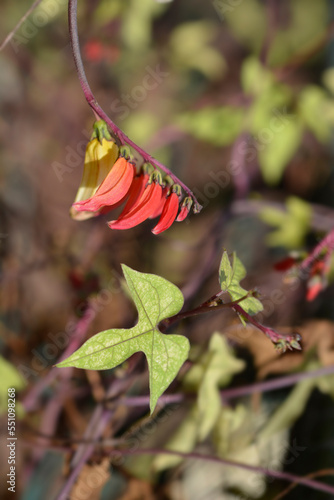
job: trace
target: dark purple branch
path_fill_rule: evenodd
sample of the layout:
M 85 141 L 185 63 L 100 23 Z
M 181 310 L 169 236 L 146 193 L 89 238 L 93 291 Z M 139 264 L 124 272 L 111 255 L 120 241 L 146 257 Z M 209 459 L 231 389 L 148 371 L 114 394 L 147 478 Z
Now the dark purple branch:
M 71 368 L 59 369 L 53 366 L 48 373 L 39 381 L 35 384 L 22 401 L 23 406 L 27 412 L 34 410 L 38 401 L 38 399 L 44 390 L 57 378 L 68 379 L 71 375 L 73 369 Z M 80 347 L 84 340 L 90 325 L 95 316 L 93 309 L 90 305 L 85 312 L 82 318 L 78 320 L 73 334 L 66 349 L 62 354 L 58 361 L 59 362 L 65 359 Z
M 224 389 L 219 392 L 223 400 L 228 400 L 261 392 L 260 393 L 278 390 L 284 387 L 289 387 L 303 380 L 315 378 L 333 374 L 334 372 L 334 364 L 317 370 L 302 372 L 276 378 L 272 380 L 258 382 L 240 387 Z M 160 404 L 164 405 L 181 403 L 186 400 L 195 399 L 195 396 L 182 393 L 178 393 L 174 394 L 166 394 L 161 396 L 158 401 L 158 405 Z M 117 403 L 130 407 L 145 406 L 149 406 L 150 395 L 143 396 L 123 397 Z
M 320 242 L 313 250 L 303 261 L 298 268 L 301 273 L 308 272 L 314 261 L 320 256 L 322 252 L 332 252 L 334 249 L 334 229 L 332 229 Z
M 301 348 L 298 342 L 302 339 L 298 333 L 288 334 L 282 334 L 274 330 L 259 323 L 255 318 L 250 315 L 239 305 L 235 305 L 234 306 L 232 302 L 231 308 L 236 312 L 241 315 L 250 323 L 265 334 L 270 340 L 280 348 L 284 350 L 287 348 L 291 349 L 293 348 L 301 350 Z
M 334 487 L 311 479 L 305 478 L 281 471 L 271 470 L 264 467 L 259 467 L 213 456 L 195 452 L 189 453 L 185 453 L 163 449 L 148 448 L 142 449 L 135 449 L 127 450 L 118 448 L 116 451 L 111 450 L 111 455 L 115 454 L 130 455 L 155 455 L 162 454 L 176 456 L 183 458 L 197 459 L 210 461 L 233 467 L 239 468 L 253 472 L 260 473 L 270 477 L 290 482 L 294 482 L 312 489 L 332 494 L 334 494 Z M 108 447 L 108 441 L 104 441 L 103 444 Z

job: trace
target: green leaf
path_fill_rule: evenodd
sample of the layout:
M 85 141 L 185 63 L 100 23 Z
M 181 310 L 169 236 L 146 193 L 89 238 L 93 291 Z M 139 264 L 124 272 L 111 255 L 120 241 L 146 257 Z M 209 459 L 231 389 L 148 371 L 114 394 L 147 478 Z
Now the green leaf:
M 286 121 L 283 128 L 276 132 L 271 132 L 267 143 L 261 145 L 261 149 L 259 152 L 259 162 L 263 177 L 266 183 L 270 185 L 275 185 L 280 181 L 285 169 L 297 150 L 301 142 L 303 127 L 299 120 L 297 118 L 293 121 Z
M 185 453 L 189 453 L 193 451 L 197 442 L 198 430 L 198 410 L 196 406 L 193 406 L 181 424 L 169 440 L 165 448 L 171 451 L 175 451 Z M 176 455 L 166 455 L 160 454 L 154 460 L 152 466 L 156 472 L 179 465 L 183 458 Z
M 259 433 L 259 438 L 267 438 L 276 433 L 285 429 L 289 429 L 300 416 L 303 412 L 310 396 L 315 387 L 319 387 L 319 381 L 320 381 L 328 377 L 320 377 L 318 378 L 311 378 L 300 381 L 292 390 L 283 403 L 278 406 Z M 304 371 L 314 371 L 320 368 L 319 362 L 311 360 L 304 367 Z
M 140 3 L 135 0 L 129 0 L 129 7 L 125 10 L 121 26 L 122 37 L 124 46 L 133 51 L 136 52 L 147 50 L 151 42 L 153 23 L 154 19 L 166 9 L 166 5 L 148 0 L 142 0 Z
M 25 382 L 23 378 L 19 372 L 13 364 L 9 362 L 0 355 L 0 379 L 6 382 L 1 384 L 0 397 L 0 415 L 7 410 L 8 392 L 8 388 L 14 388 L 18 390 L 25 388 Z M 21 411 L 22 413 L 22 409 L 17 401 L 16 412 Z
M 197 442 L 204 440 L 214 428 L 221 413 L 222 409 L 222 403 L 219 389 L 228 385 L 235 374 L 243 370 L 245 366 L 244 361 L 236 358 L 235 354 L 228 344 L 227 340 L 219 332 L 215 332 L 211 337 L 208 350 L 200 356 L 199 360 L 193 365 L 183 378 L 183 386 L 186 391 L 193 390 L 198 390 L 198 395 L 196 403 L 191 409 L 179 427 L 173 435 L 168 441 L 165 449 L 187 453 L 193 451 Z M 161 470 L 178 465 L 182 460 L 182 458 L 168 455 L 161 455 L 154 460 L 154 469 Z
M 333 126 L 333 121 L 329 119 L 329 115 L 328 110 L 333 109 L 333 100 L 328 98 L 324 90 L 316 85 L 307 85 L 302 91 L 299 98 L 298 107 L 300 115 L 306 124 L 320 142 L 327 142 L 330 138 L 332 124 Z
M 183 295 L 177 287 L 159 276 L 137 272 L 122 264 L 123 272 L 132 297 L 138 310 L 138 322 L 132 329 L 112 329 L 101 332 L 90 339 L 71 356 L 57 365 L 59 367 L 73 366 L 79 368 L 98 370 L 114 368 L 135 353 L 141 351 L 146 355 L 149 369 L 150 399 L 150 408 L 152 413 L 160 396 L 176 376 L 180 368 L 188 356 L 189 348 L 189 340 L 181 335 L 163 335 L 158 328 L 159 322 L 178 313 L 183 305 Z
M 245 113 L 243 109 L 230 106 L 222 107 L 206 107 L 199 110 L 182 114 L 178 118 L 178 125 L 184 130 L 190 133 L 196 138 L 210 143 L 216 146 L 224 146 L 232 143 L 241 132 Z
M 241 287 L 240 283 L 246 276 L 246 270 L 241 261 L 237 257 L 235 251 L 233 254 L 233 264 L 231 266 L 227 252 L 224 251 L 220 265 L 219 276 L 220 285 L 222 290 L 228 292 L 233 302 L 247 295 L 248 291 Z M 261 302 L 253 296 L 249 296 L 242 300 L 240 304 L 243 309 L 250 315 L 254 315 L 263 310 L 263 306 Z
M 244 60 L 242 65 L 241 72 L 241 82 L 244 92 L 251 95 L 256 96 L 260 95 L 273 85 L 274 81 L 273 75 L 262 65 L 258 58 L 252 56 Z
M 246 445 L 254 440 L 255 434 L 255 425 L 256 419 L 251 409 L 239 403 L 237 406 L 232 408 L 227 406 L 223 406 L 218 417 L 213 430 L 213 441 L 218 454 L 221 457 L 226 457 L 229 453 L 244 449 Z
M 260 219 L 272 226 L 277 227 L 277 229 L 269 234 L 266 239 L 268 246 L 283 246 L 287 248 L 297 248 L 304 245 L 305 237 L 309 230 L 312 214 L 312 209 L 308 203 L 296 197 L 289 197 L 286 203 L 286 212 L 273 208 L 267 207 L 260 212 Z
M 176 66 L 178 70 L 183 71 L 191 69 L 195 69 L 201 72 L 209 79 L 213 79 L 221 78 L 223 73 L 226 68 L 226 64 L 220 51 L 210 45 L 217 37 L 218 28 L 216 23 L 209 21 L 200 20 L 183 23 L 176 27 L 171 34 L 169 43 L 170 49 L 170 58 L 172 63 Z
M 198 435 L 200 441 L 204 440 L 212 430 L 220 413 L 222 404 L 219 388 L 228 385 L 234 375 L 244 369 L 245 365 L 243 361 L 236 358 L 232 350 L 223 336 L 216 332 L 211 337 L 208 351 L 204 356 L 204 365 L 202 365 L 203 372 L 202 374 L 197 403 L 199 411 L 199 422 Z

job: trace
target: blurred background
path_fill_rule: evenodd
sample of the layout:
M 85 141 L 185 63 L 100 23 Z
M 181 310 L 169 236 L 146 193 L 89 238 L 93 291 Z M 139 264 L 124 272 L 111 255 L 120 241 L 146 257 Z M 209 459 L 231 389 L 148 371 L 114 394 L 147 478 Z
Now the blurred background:
M 315 300 L 307 300 L 309 287 L 303 280 L 296 287 L 284 282 L 274 265 L 294 251 L 309 252 L 334 224 L 333 142 L 334 100 L 333 2 L 329 0 L 215 0 L 211 1 L 93 0 L 79 1 L 78 22 L 82 54 L 89 82 L 100 105 L 129 137 L 172 170 L 195 193 L 204 210 L 156 237 L 152 235 L 153 220 L 132 229 L 118 232 L 108 229 L 105 216 L 81 222 L 71 220 L 69 212 L 82 176 L 85 148 L 95 120 L 80 88 L 70 50 L 66 0 L 43 0 L 23 23 L 0 54 L 0 109 L 1 171 L 0 175 L 1 333 L 1 380 L 2 445 L 5 450 L 7 388 L 17 388 L 17 469 L 17 499 L 57 499 L 71 476 L 76 486 L 68 489 L 69 499 L 274 499 L 285 490 L 287 483 L 215 464 L 188 460 L 178 463 L 157 461 L 154 455 L 110 462 L 104 447 L 91 449 L 79 440 L 134 436 L 139 447 L 162 448 L 175 429 L 192 421 L 190 404 L 164 409 L 163 418 L 156 415 L 151 431 L 147 431 L 148 408 L 118 404 L 113 412 L 101 403 L 105 396 L 148 394 L 146 363 L 131 359 L 121 367 L 104 373 L 72 369 L 60 370 L 52 367 L 67 348 L 73 351 L 88 337 L 107 328 L 130 328 L 136 320 L 136 312 L 124 289 L 121 262 L 139 271 L 158 274 L 181 288 L 188 309 L 194 307 L 219 291 L 218 269 L 223 249 L 236 252 L 248 271 L 244 286 L 259 289 L 265 307 L 258 320 L 281 331 L 299 331 L 304 350 L 280 355 L 259 331 L 242 327 L 232 311 L 186 320 L 176 330 L 190 338 L 196 360 L 205 351 L 213 332 L 223 333 L 227 356 L 243 362 L 243 370 L 228 373 L 222 387 L 241 385 L 334 364 L 334 295 L 330 271 Z M 318 479 L 334 485 L 333 375 L 287 388 L 228 401 L 210 435 L 201 443 L 195 436 L 179 438 L 180 450 L 199 450 L 265 468 L 282 470 L 302 476 L 322 470 Z M 1 0 L 0 30 L 3 41 L 31 5 L 30 1 Z M 330 495 L 299 486 L 286 493 L 285 498 L 329 499 Z M 4 481 L 1 485 L 1 498 L 13 498 Z M 3 454 L 0 469 L 8 473 L 7 455 Z M 170 392 L 182 390 L 182 374 Z M 79 465 L 74 478 L 72 464 Z

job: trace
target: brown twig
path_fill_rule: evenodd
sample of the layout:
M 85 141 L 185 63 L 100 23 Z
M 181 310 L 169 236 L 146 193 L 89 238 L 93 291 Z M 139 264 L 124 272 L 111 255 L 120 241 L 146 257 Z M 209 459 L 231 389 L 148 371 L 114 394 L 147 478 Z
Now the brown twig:
M 0 46 L 0 51 L 2 51 L 10 41 L 24 22 L 29 16 L 38 6 L 42 1 L 43 0 L 35 0 L 35 1 L 23 16 L 13 29 L 6 37 L 3 41 Z

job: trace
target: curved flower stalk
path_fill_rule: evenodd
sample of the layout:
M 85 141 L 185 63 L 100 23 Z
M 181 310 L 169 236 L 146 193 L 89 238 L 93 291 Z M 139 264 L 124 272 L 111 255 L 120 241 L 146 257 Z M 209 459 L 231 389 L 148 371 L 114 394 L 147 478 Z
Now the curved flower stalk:
M 111 220 L 108 224 L 111 229 L 129 229 L 149 219 L 160 217 L 158 222 L 152 230 L 153 234 L 159 234 L 168 229 L 176 219 L 181 205 L 179 216 L 177 220 L 182 221 L 188 214 L 193 201 L 189 197 L 183 198 L 182 188 L 179 184 L 175 184 L 169 174 L 163 179 L 161 173 L 153 166 L 146 163 L 138 171 L 128 152 L 128 148 L 122 146 L 120 151 L 107 129 L 107 125 L 102 119 L 94 124 L 94 132 L 91 140 L 87 146 L 83 178 L 70 212 L 73 218 L 80 220 L 106 213 L 125 203 L 123 210 L 116 220 Z
M 185 195 L 193 201 L 190 206 L 195 214 L 200 212 L 202 208 L 191 190 L 181 181 L 164 165 L 158 161 L 132 141 L 109 117 L 100 106 L 96 100 L 87 80 L 81 56 L 78 33 L 77 20 L 77 0 L 69 0 L 69 27 L 72 50 L 75 64 L 81 87 L 84 93 L 87 102 L 91 108 L 97 120 L 104 120 L 121 145 L 127 145 L 131 147 L 142 157 L 144 162 L 151 164 L 155 169 L 159 169 L 169 176 L 174 184 L 180 185 Z M 74 210 L 78 209 L 75 206 Z

